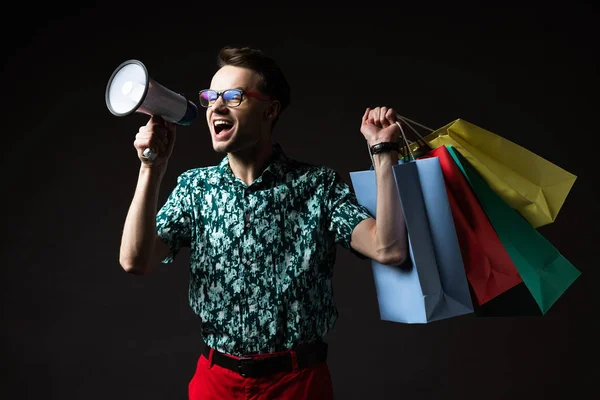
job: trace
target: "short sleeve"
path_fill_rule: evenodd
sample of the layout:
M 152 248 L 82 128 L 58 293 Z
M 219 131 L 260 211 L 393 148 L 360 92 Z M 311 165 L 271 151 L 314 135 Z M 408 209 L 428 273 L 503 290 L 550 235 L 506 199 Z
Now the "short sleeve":
M 156 231 L 158 236 L 168 245 L 170 252 L 168 256 L 161 263 L 172 263 L 179 251 L 183 247 L 190 247 L 192 226 L 191 210 L 190 207 L 191 201 L 190 196 L 189 177 L 183 174 L 178 177 L 176 186 L 170 194 L 167 200 L 156 215 Z
M 362 259 L 367 259 L 367 257 L 353 249 L 350 244 L 353 230 L 361 221 L 373 217 L 366 208 L 358 203 L 356 196 L 349 185 L 346 183 L 336 171 L 332 171 L 331 185 L 328 192 L 327 204 L 330 217 L 328 229 L 334 234 L 335 242 L 340 244 Z

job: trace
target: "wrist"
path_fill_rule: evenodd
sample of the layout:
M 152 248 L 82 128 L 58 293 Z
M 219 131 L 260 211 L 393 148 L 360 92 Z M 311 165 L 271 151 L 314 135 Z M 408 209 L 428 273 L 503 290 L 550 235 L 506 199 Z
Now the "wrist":
M 166 164 L 154 165 L 155 164 L 149 165 L 142 162 L 140 168 L 140 175 L 155 180 L 161 180 L 165 173 L 167 165 Z
M 375 168 L 377 169 L 381 167 L 385 167 L 384 168 L 393 166 L 397 164 L 399 159 L 398 152 L 394 151 L 387 151 L 389 152 L 384 152 L 373 155 L 373 163 Z
M 374 144 L 369 147 L 370 151 L 373 156 L 378 154 L 387 153 L 393 153 L 397 156 L 400 150 L 400 146 L 398 142 L 392 142 L 382 141 Z

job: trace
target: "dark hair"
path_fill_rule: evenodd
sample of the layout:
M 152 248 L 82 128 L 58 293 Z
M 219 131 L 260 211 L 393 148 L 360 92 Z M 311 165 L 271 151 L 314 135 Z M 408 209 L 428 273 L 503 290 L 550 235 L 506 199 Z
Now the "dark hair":
M 219 51 L 217 63 L 220 68 L 227 65 L 241 67 L 250 69 L 258 73 L 261 78 L 261 82 L 258 88 L 260 92 L 269 96 L 277 100 L 281 103 L 280 114 L 290 103 L 290 87 L 282 71 L 275 61 L 261 50 L 249 47 L 239 47 L 225 46 Z

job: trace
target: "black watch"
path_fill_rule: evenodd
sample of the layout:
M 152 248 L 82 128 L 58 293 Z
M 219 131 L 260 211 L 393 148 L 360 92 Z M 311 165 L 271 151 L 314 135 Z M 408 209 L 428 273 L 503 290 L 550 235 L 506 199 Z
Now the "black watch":
M 394 151 L 398 152 L 400 151 L 400 147 L 398 143 L 396 142 L 380 142 L 370 147 L 371 153 L 372 154 L 376 154 L 385 152 Z

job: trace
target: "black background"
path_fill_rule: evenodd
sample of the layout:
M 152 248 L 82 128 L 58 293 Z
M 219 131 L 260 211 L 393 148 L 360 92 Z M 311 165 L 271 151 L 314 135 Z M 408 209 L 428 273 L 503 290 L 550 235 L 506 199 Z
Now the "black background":
M 412 398 L 510 399 L 573 398 L 592 387 L 592 378 L 597 375 L 597 333 L 591 333 L 595 316 L 597 267 L 597 101 L 598 85 L 596 33 L 597 9 L 579 2 L 512 8 L 494 8 L 366 3 L 359 6 L 283 8 L 264 3 L 254 6 L 223 2 L 191 6 L 103 4 L 95 7 L 18 4 L 4 15 L 2 94 L 3 107 L 2 164 L 5 222 L 2 263 L 2 398 L 89 399 L 184 399 L 201 349 L 198 320 L 187 305 L 187 254 L 184 250 L 175 262 L 144 277 L 129 276 L 119 267 L 118 254 L 122 227 L 135 186 L 139 164 L 133 146 L 134 135 L 147 118 L 139 113 L 122 119 L 109 114 L 103 95 L 110 74 L 122 62 L 133 57 L 144 62 L 154 80 L 196 101 L 197 91 L 210 85 L 218 50 L 226 44 L 258 46 L 278 60 L 292 87 L 292 103 L 279 122 L 274 135 L 291 157 L 332 166 L 349 182 L 349 172 L 368 168 L 370 161 L 359 127 L 364 108 L 384 105 L 435 129 L 459 117 L 508 138 L 579 176 L 556 221 L 538 230 L 583 274 L 543 317 L 477 318 L 471 315 L 424 325 L 403 325 L 380 320 L 370 264 L 339 248 L 334 284 L 340 319 L 326 338 L 330 344 L 329 363 L 338 399 L 389 399 Z M 214 153 L 202 114 L 194 124 L 179 129 L 175 149 L 162 188 L 160 202 L 164 202 L 179 173 L 190 168 L 215 164 L 223 157 Z

